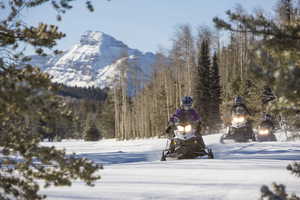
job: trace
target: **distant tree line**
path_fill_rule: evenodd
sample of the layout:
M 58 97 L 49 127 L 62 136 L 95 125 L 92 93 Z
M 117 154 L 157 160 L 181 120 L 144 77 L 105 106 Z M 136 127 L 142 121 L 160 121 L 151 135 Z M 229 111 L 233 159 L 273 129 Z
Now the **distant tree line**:
M 57 94 L 62 96 L 66 96 L 78 99 L 85 99 L 90 100 L 103 101 L 107 98 L 107 94 L 109 90 L 109 88 L 100 89 L 99 87 L 80 87 L 74 86 L 76 87 L 71 87 L 61 84 L 54 84 L 57 85 L 59 88 Z
M 102 89 L 91 87 L 71 87 L 60 84 L 53 84 L 58 88 L 56 93 L 63 98 L 67 108 L 71 111 L 74 118 L 74 121 L 67 121 L 57 117 L 49 118 L 45 120 L 41 119 L 32 126 L 37 128 L 47 141 L 59 141 L 63 139 L 76 139 L 97 140 L 103 138 L 111 138 L 115 137 L 114 124 L 114 112 L 112 99 L 109 88 Z M 48 125 L 49 129 L 42 129 L 44 125 Z M 91 137 L 91 133 L 96 135 L 92 136 Z

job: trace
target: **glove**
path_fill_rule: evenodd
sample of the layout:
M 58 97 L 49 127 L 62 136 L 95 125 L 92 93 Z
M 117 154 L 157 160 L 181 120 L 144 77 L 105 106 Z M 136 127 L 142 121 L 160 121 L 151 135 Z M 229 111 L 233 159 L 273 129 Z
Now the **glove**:
M 168 126 L 165 131 L 165 133 L 170 134 L 170 133 L 172 129 L 172 127 L 170 126 Z
M 172 126 L 168 126 L 165 131 L 165 132 L 168 136 L 168 138 L 173 138 L 174 137 L 173 128 Z

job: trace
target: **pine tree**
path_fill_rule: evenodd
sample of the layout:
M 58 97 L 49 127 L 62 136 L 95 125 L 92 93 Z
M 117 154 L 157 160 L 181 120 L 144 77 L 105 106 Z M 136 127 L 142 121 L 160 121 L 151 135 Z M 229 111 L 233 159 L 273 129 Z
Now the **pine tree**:
M 90 123 L 92 124 L 88 126 L 86 130 L 84 135 L 85 135 L 84 137 L 85 141 L 97 141 L 101 139 L 102 138 L 100 132 L 96 126 L 95 123 Z
M 218 130 L 218 128 L 220 128 L 221 121 L 220 106 L 222 102 L 221 95 L 221 89 L 220 80 L 219 69 L 218 60 L 216 52 L 215 52 L 213 56 L 213 62 L 210 73 L 210 96 L 211 98 L 210 103 L 211 101 L 210 110 L 210 124 L 213 129 Z
M 244 12 L 237 12 L 228 11 L 227 14 L 230 21 L 228 22 L 215 16 L 213 21 L 218 28 L 227 30 L 233 32 L 246 32 L 262 38 L 255 43 L 261 48 L 256 52 L 261 55 L 261 52 L 268 52 L 260 60 L 268 59 L 266 63 L 272 62 L 272 65 L 264 64 L 262 69 L 259 72 L 267 69 L 269 71 L 268 75 L 272 81 L 273 89 L 277 96 L 280 96 L 281 100 L 273 104 L 274 109 L 286 110 L 286 107 L 296 107 L 300 106 L 300 90 L 299 86 L 300 82 L 299 78 L 300 72 L 299 54 L 300 50 L 300 18 L 299 5 L 295 5 L 294 1 L 288 0 L 280 0 L 276 11 L 275 12 L 276 15 L 271 18 L 262 12 L 252 14 L 248 14 Z M 244 29 L 240 29 L 241 26 Z
M 286 186 L 282 184 L 279 184 L 273 183 L 272 186 L 273 191 L 269 189 L 269 187 L 265 185 L 264 184 L 261 188 L 261 198 L 259 199 L 263 200 L 267 199 L 268 200 L 300 200 L 300 197 L 296 196 L 295 194 L 289 195 L 286 191 Z M 300 177 L 300 163 L 294 162 L 296 163 L 290 164 L 287 167 L 287 168 L 291 173 L 298 177 Z
M 201 43 L 200 49 L 198 54 L 198 60 L 197 71 L 195 79 L 195 85 L 194 94 L 195 108 L 198 112 L 202 118 L 202 124 L 203 130 L 207 130 L 205 129 L 209 126 L 210 102 L 211 98 L 210 97 L 210 65 L 211 63 L 210 58 L 209 47 L 209 43 L 207 40 L 203 40 Z
M 260 200 L 300 200 L 300 197 L 298 197 L 294 194 L 290 195 L 288 195 L 285 188 L 286 188 L 284 185 L 280 184 L 273 183 L 272 186 L 272 187 L 274 191 L 270 190 L 268 186 L 265 185 L 261 187 L 261 195 Z
M 295 162 L 295 163 L 288 165 L 287 168 L 289 171 L 292 171 L 290 172 L 300 178 L 300 163 L 299 162 Z
M 280 184 L 273 183 L 272 185 L 273 191 L 270 190 L 268 186 L 265 185 L 261 187 L 261 200 L 267 199 L 270 200 L 300 200 L 300 197 L 296 196 L 295 194 L 289 195 L 287 193 L 284 185 Z M 287 168 L 292 174 L 300 178 L 300 163 L 298 162 L 294 162 L 296 163 L 290 164 L 287 167 Z
M 299 5 L 295 5 L 293 0 L 279 0 L 276 12 L 277 16 L 271 18 L 262 12 L 260 12 L 253 14 L 248 14 L 244 12 L 237 12 L 228 11 L 229 23 L 217 17 L 213 20 L 217 27 L 223 29 L 233 32 L 244 32 L 251 33 L 255 36 L 259 36 L 261 39 L 256 42 L 260 48 L 256 52 L 260 60 L 267 61 L 265 67 L 260 69 L 256 74 L 262 74 L 263 71 L 269 71 L 266 75 L 270 76 L 275 93 L 279 98 L 277 102 L 273 104 L 274 109 L 278 109 L 282 112 L 287 111 L 289 107 L 292 110 L 300 106 L 300 82 L 299 78 L 300 72 L 299 54 L 300 50 L 300 20 Z M 277 199 L 286 200 L 299 200 L 300 198 L 294 195 L 290 196 L 286 193 L 284 185 L 273 184 L 274 192 L 273 192 L 266 186 L 261 187 L 261 199 L 268 199 L 273 200 Z M 299 176 L 300 163 L 295 163 L 287 167 L 294 174 Z
M 0 94 L 0 146 L 1 154 L 5 154 L 14 166 L 13 168 L 0 167 L 0 199 L 33 199 L 38 200 L 46 197 L 39 193 L 39 183 L 35 180 L 43 180 L 46 188 L 52 185 L 56 186 L 71 185 L 73 180 L 79 179 L 83 180 L 86 184 L 92 186 L 94 181 L 100 178 L 96 173 L 100 167 L 84 158 L 78 158 L 69 156 L 62 150 L 58 150 L 53 147 L 49 147 L 40 145 L 42 136 L 38 130 L 32 126 L 41 120 L 45 122 L 54 117 L 72 120 L 73 116 L 71 112 L 66 107 L 62 98 L 56 95 L 55 87 L 51 82 L 50 76 L 42 72 L 39 68 L 24 64 L 29 59 L 22 52 L 23 46 L 31 46 L 35 49 L 37 54 L 44 55 L 44 48 L 53 48 L 58 40 L 66 35 L 58 31 L 58 27 L 41 23 L 36 27 L 30 26 L 21 19 L 22 11 L 32 9 L 48 2 L 39 0 L 0 0 L 0 12 L 5 14 L 0 16 L 0 83 L 1 87 Z M 64 1 L 52 0 L 52 4 L 59 13 L 64 12 L 71 8 L 70 1 Z M 14 159 L 15 155 L 22 156 L 22 161 L 16 163 Z M 33 158 L 39 161 L 41 165 L 36 165 L 33 161 Z M 44 128 L 51 128 L 47 122 Z M 50 169 L 43 166 L 50 166 L 55 166 Z M 88 8 L 92 8 L 89 2 Z
M 104 103 L 104 105 L 100 111 L 99 116 L 99 123 L 101 128 L 102 136 L 105 138 L 114 138 L 115 136 L 115 116 L 114 103 L 112 91 L 110 91 L 106 99 L 103 103 Z

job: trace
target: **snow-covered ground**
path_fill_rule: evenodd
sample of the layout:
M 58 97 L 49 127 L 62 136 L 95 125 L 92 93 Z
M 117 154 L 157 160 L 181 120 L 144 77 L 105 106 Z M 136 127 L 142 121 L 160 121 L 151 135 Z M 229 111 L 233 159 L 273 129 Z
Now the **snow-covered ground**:
M 281 183 L 287 185 L 287 191 L 300 195 L 300 179 L 293 176 L 286 170 L 286 166 L 296 160 L 300 160 L 300 142 L 277 142 L 234 144 L 220 144 L 219 141 L 220 134 L 203 137 L 205 141 L 213 150 L 216 158 L 212 160 L 203 159 L 191 160 L 169 161 L 163 162 L 159 161 L 161 154 L 161 150 L 165 147 L 166 139 L 146 139 L 125 141 L 107 140 L 96 142 L 68 141 L 57 143 L 44 143 L 44 145 L 54 145 L 59 148 L 66 148 L 67 152 L 74 152 L 80 155 L 91 159 L 98 163 L 104 163 L 104 170 L 100 170 L 101 178 L 94 187 L 85 186 L 82 181 L 77 181 L 70 187 L 50 188 L 42 190 L 42 193 L 46 194 L 49 199 L 58 200 L 65 200 L 78 199 L 82 200 L 115 199 L 133 200 L 158 199 L 215 200 L 220 199 L 225 200 L 251 200 L 258 199 L 260 192 L 260 187 L 264 184 L 269 185 L 273 182 Z M 282 139 L 282 134 L 277 136 Z

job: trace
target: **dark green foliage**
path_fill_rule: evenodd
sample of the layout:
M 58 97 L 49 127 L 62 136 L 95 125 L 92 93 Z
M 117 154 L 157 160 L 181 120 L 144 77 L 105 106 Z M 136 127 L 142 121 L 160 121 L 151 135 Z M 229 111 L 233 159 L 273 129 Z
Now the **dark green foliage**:
M 69 138 L 80 138 L 84 138 L 84 133 L 86 125 L 88 120 L 92 120 L 101 130 L 101 134 L 103 134 L 103 137 L 110 138 L 114 137 L 114 114 L 113 103 L 110 96 L 108 98 L 109 89 L 107 88 L 103 89 L 91 87 L 86 88 L 80 87 L 70 87 L 62 85 L 59 85 L 59 89 L 58 94 L 64 97 L 67 105 L 70 110 L 72 110 L 77 119 L 72 125 L 69 125 L 65 122 L 61 120 L 55 119 L 54 127 L 61 127 L 55 129 L 55 135 L 62 139 Z M 88 119 L 89 114 L 95 116 L 91 119 Z
M 87 124 L 91 122 L 95 123 L 97 127 L 101 130 L 101 134 L 106 138 L 113 138 L 115 135 L 114 131 L 115 125 L 114 104 L 110 90 L 108 88 L 104 89 L 89 87 L 91 88 L 74 87 L 70 87 L 59 84 L 53 84 L 58 87 L 58 91 L 56 93 L 63 97 L 65 103 L 67 108 L 73 113 L 75 120 L 71 121 L 67 121 L 59 117 L 54 117 L 50 118 L 45 121 L 41 120 L 35 124 L 34 124 L 43 136 L 43 138 L 49 141 L 57 140 L 73 138 L 71 139 L 83 139 L 85 130 Z M 47 129 L 42 127 L 47 124 Z M 89 116 L 94 116 L 90 119 Z
M 299 49 L 300 36 L 299 35 L 300 29 L 300 25 L 297 23 L 292 23 L 292 21 L 282 23 L 268 17 L 263 13 L 261 12 L 253 14 L 249 14 L 241 12 L 233 12 L 229 10 L 226 13 L 229 18 L 230 23 L 224 20 L 217 17 L 216 16 L 213 20 L 217 28 L 223 29 L 235 32 L 240 32 L 245 31 L 250 32 L 258 36 L 262 36 L 264 40 L 264 44 L 271 48 L 281 51 L 286 49 L 290 50 L 294 50 Z M 290 14 L 288 14 L 287 18 L 290 19 Z M 296 9 L 292 9 L 289 10 L 293 12 Z M 295 18 L 295 20 L 300 20 L 298 19 Z M 297 14 L 296 12 L 292 14 Z
M 57 129 L 60 132 L 56 132 L 57 136 L 63 139 L 70 138 L 76 139 L 80 139 L 84 138 L 84 133 L 86 129 L 87 124 L 91 123 L 95 123 L 97 127 L 101 127 L 100 125 L 101 121 L 100 119 L 102 116 L 101 112 L 103 108 L 104 110 L 104 101 L 91 100 L 83 99 L 76 99 L 67 97 L 63 97 L 67 99 L 66 100 L 67 107 L 74 113 L 74 116 L 76 116 L 76 120 L 66 129 L 62 129 L 65 131 L 60 131 Z M 62 120 L 55 120 L 56 127 L 57 126 L 62 128 L 65 127 L 66 123 L 61 121 Z
M 106 99 L 103 103 L 102 109 L 101 109 L 99 114 L 99 118 L 96 119 L 98 122 L 101 129 L 102 136 L 105 138 L 114 138 L 115 136 L 115 114 L 114 107 L 113 94 L 111 93 L 109 93 Z
M 273 191 L 272 191 L 266 186 L 265 185 L 261 187 L 261 195 L 260 200 L 300 200 L 300 198 L 295 195 L 296 194 L 288 195 L 286 192 L 285 186 L 281 184 L 279 184 L 273 183 L 272 188 L 273 186 Z
M 83 99 L 99 101 L 103 101 L 107 98 L 107 94 L 108 88 L 104 89 L 97 88 L 93 87 L 86 87 L 88 88 L 82 87 L 71 87 L 60 84 L 59 85 L 58 95 L 70 97 L 78 99 Z
M 102 138 L 100 132 L 94 123 L 92 123 L 92 124 L 88 126 L 85 132 L 85 138 L 84 136 L 85 141 L 97 141 L 101 139 Z
M 256 43 L 259 48 L 255 48 L 259 59 L 264 61 L 261 72 L 268 70 L 269 74 L 265 74 L 272 82 L 274 91 L 281 99 L 273 105 L 274 109 L 286 111 L 288 107 L 296 107 L 300 105 L 300 98 L 299 75 L 300 67 L 299 62 L 300 40 L 300 20 L 299 5 L 295 4 L 295 2 L 290 0 L 282 0 L 278 2 L 276 13 L 276 16 L 268 17 L 262 11 L 254 14 L 249 14 L 242 12 L 235 11 L 237 12 L 228 11 L 229 22 L 216 17 L 213 21 L 218 28 L 235 32 L 244 32 L 251 33 L 259 39 Z M 263 52 L 266 55 L 262 55 Z
M 298 162 L 294 162 L 293 164 L 289 164 L 287 167 L 287 168 L 291 173 L 300 178 L 300 163 Z
M 209 40 L 205 39 L 201 42 L 198 59 L 197 72 L 195 80 L 194 97 L 196 110 L 199 112 L 203 120 L 203 130 L 207 130 L 214 131 L 219 129 L 222 122 L 220 116 L 220 106 L 222 102 L 221 95 L 221 87 L 220 82 L 219 67 L 216 52 L 213 57 L 213 62 L 211 66 L 210 51 Z
M 11 66 L 0 73 L 0 82 L 2 86 L 0 93 L 0 125 L 1 135 L 0 144 L 2 151 L 6 152 L 8 159 L 13 155 L 18 154 L 23 157 L 24 161 L 15 164 L 14 170 L 3 168 L 0 169 L 1 182 L 0 187 L 8 184 L 12 187 L 5 187 L 5 193 L 0 194 L 2 199 L 11 199 L 7 196 L 13 195 L 18 199 L 39 199 L 43 197 L 37 193 L 39 188 L 36 180 L 43 179 L 47 185 L 71 185 L 71 179 L 83 179 L 87 184 L 91 185 L 93 181 L 98 179 L 99 177 L 93 174 L 97 171 L 98 167 L 85 159 L 68 158 L 64 151 L 58 150 L 52 147 L 44 147 L 39 145 L 41 138 L 40 132 L 32 128 L 32 123 L 40 119 L 44 121 L 54 117 L 58 117 L 68 120 L 72 120 L 72 113 L 66 109 L 61 98 L 57 96 L 53 95 L 53 88 L 48 75 L 41 72 L 38 68 L 26 67 L 22 69 L 17 69 Z M 44 166 L 55 165 L 59 166 L 53 170 L 47 170 Z M 38 159 L 42 165 L 33 165 L 33 158 Z M 44 129 L 51 128 L 47 124 L 43 124 Z M 14 177 L 14 173 L 18 173 L 18 178 Z M 14 163 L 14 159 L 9 161 Z M 83 166 L 84 170 L 80 170 Z
M 220 126 L 222 122 L 220 116 L 220 106 L 222 102 L 221 95 L 221 88 L 220 81 L 219 68 L 217 55 L 218 54 L 214 53 L 213 58 L 213 62 L 210 73 L 210 95 L 211 99 L 210 103 L 210 122 L 212 129 L 217 130 L 221 127 Z
M 195 108 L 203 119 L 203 123 L 202 125 L 204 129 L 202 130 L 206 130 L 206 129 L 209 125 L 210 102 L 210 66 L 211 62 L 210 60 L 209 45 L 209 41 L 205 40 L 203 40 L 201 44 L 199 53 L 198 57 L 197 72 L 194 85 L 195 83 L 194 95 L 193 95 L 195 103 Z
M 49 75 L 41 72 L 39 68 L 20 64 L 29 59 L 23 53 L 19 46 L 31 46 L 35 48 L 37 53 L 45 56 L 44 49 L 54 47 L 58 39 L 60 39 L 66 35 L 58 31 L 58 27 L 41 23 L 36 27 L 28 26 L 27 23 L 22 21 L 22 10 L 30 9 L 51 1 L 47 0 L 0 0 L 0 10 L 1 14 L 0 21 L 0 83 L 1 87 L 0 94 L 0 147 L 1 153 L 5 153 L 6 157 L 6 162 L 13 165 L 13 169 L 2 166 L 0 169 L 0 199 L 8 200 L 11 199 L 41 199 L 46 197 L 39 193 L 39 185 L 38 180 L 44 180 L 45 187 L 71 185 L 72 180 L 81 179 L 88 185 L 92 186 L 94 181 L 101 178 L 95 174 L 100 167 L 85 158 L 78 158 L 75 156 L 68 156 L 64 151 L 55 149 L 54 147 L 46 147 L 40 145 L 41 139 L 47 134 L 53 134 L 54 131 L 63 132 L 61 124 L 68 126 L 74 122 L 73 113 L 67 108 L 65 99 L 60 96 L 56 95 L 56 89 L 51 82 Z M 59 14 L 71 8 L 70 4 L 71 0 L 53 0 L 52 2 Z M 17 162 L 12 158 L 16 155 L 23 157 L 22 161 Z M 58 120 L 62 123 L 58 125 Z M 39 160 L 38 164 L 34 163 Z
M 279 185 L 278 185 L 275 183 L 273 183 L 273 190 L 275 191 L 271 191 L 266 185 L 262 186 L 261 191 L 261 199 L 266 200 L 300 200 L 300 197 L 296 196 L 295 194 L 289 195 L 286 193 L 285 186 L 281 184 Z M 287 170 L 291 171 L 291 173 L 298 177 L 300 177 L 300 163 L 294 162 L 293 164 L 289 164 L 287 167 Z

